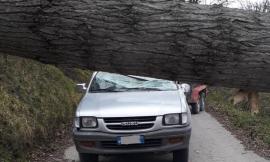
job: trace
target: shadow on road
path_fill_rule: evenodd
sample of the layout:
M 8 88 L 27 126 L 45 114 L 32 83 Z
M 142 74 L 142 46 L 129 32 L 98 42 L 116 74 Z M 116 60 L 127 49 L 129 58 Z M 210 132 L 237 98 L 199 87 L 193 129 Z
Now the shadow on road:
M 152 153 L 154 154 L 130 154 L 116 155 L 104 156 L 100 156 L 100 157 L 99 161 L 102 162 L 172 162 L 173 156 L 172 158 L 172 153 L 170 154 L 156 154 Z M 65 150 L 65 153 L 63 158 L 65 159 L 65 162 L 79 162 L 79 157 L 77 152 L 75 146 L 71 146 Z
M 108 156 L 102 156 L 101 158 L 101 162 L 171 162 L 172 160 L 172 154 L 166 154 L 162 155 L 154 154 L 149 155 L 141 154 L 137 154 L 133 155 L 126 155 Z

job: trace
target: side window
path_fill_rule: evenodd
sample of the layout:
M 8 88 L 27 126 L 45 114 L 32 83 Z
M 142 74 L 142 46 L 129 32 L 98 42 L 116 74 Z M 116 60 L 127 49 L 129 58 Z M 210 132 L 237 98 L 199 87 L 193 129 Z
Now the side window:
M 103 89 L 115 88 L 116 86 L 116 84 L 114 83 L 99 77 L 99 75 L 96 75 L 92 82 L 90 87 L 90 91 L 93 91 Z

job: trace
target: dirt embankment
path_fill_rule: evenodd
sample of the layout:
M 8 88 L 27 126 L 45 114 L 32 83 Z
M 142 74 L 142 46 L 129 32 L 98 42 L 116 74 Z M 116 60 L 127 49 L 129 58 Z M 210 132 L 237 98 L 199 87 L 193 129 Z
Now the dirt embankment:
M 81 95 L 75 92 L 75 82 L 64 74 L 62 70 L 54 66 L 42 64 L 34 61 L 11 56 L 5 56 L 0 54 L 0 162 L 18 162 L 27 161 L 29 154 L 34 150 L 41 147 L 47 148 L 53 139 L 60 139 L 59 136 L 65 136 L 63 131 L 70 127 L 70 121 L 72 121 L 76 105 L 79 100 Z M 87 80 L 90 76 L 88 72 Z M 61 145 L 55 145 L 56 148 Z M 54 146 L 50 146 L 52 149 Z

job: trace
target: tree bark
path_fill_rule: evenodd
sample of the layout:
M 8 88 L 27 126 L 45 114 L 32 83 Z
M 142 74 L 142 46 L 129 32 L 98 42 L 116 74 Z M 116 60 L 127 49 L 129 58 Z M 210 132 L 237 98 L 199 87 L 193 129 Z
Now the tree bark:
M 182 3 L 181 0 L 0 0 L 0 52 L 29 58 L 51 64 L 61 65 L 128 74 L 143 75 L 174 80 L 198 82 L 212 85 L 241 88 L 247 90 L 270 91 L 270 14 L 256 13 L 235 9 L 223 8 L 217 5 L 209 6 Z

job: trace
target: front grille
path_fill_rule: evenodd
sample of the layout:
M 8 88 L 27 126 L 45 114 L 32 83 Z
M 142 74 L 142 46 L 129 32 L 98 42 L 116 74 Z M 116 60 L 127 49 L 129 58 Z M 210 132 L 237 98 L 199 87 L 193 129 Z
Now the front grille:
M 107 125 L 107 128 L 113 130 L 133 130 L 144 129 L 148 129 L 153 127 L 154 126 L 153 122 L 152 124 L 142 124 L 130 126 L 114 125 Z
M 154 116 L 148 116 L 146 117 L 122 117 L 108 118 L 104 118 L 104 121 L 107 128 L 111 130 L 136 130 L 149 129 L 153 127 L 156 120 L 156 117 Z M 130 124 L 127 122 L 131 122 Z
M 137 144 L 123 145 L 116 144 L 118 143 L 115 141 L 102 141 L 101 144 L 103 148 L 114 149 L 131 149 L 142 148 L 153 147 L 157 147 L 161 146 L 162 142 L 162 140 L 160 139 L 145 139 L 145 140 L 144 144 Z
M 145 117 L 121 117 L 117 118 L 119 117 L 111 118 L 104 118 L 105 123 L 114 123 L 129 122 L 135 121 L 140 122 L 144 122 L 155 121 L 156 119 L 156 117 L 154 116 L 149 116 Z

